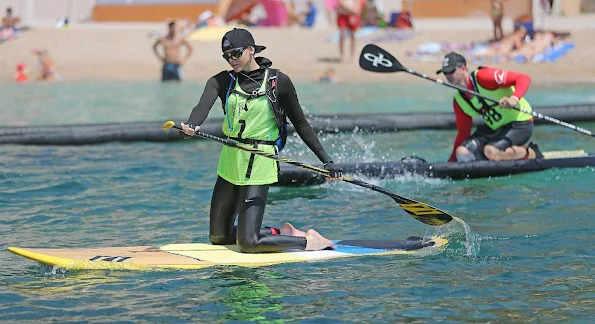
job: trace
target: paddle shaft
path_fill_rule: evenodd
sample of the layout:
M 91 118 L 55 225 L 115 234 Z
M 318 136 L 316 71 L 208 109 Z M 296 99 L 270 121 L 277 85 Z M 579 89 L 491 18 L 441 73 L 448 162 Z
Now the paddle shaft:
M 452 216 L 434 207 L 428 205 L 393 193 L 381 187 L 345 176 L 341 179 L 346 182 L 384 194 L 390 197 L 394 200 L 408 213 L 413 217 L 422 222 L 429 225 L 436 226 L 444 225 L 452 220 Z M 210 134 L 200 132 L 196 132 L 194 136 L 197 136 L 219 142 L 227 146 L 235 148 L 278 161 L 296 166 L 325 176 L 330 178 L 330 171 L 314 166 L 286 158 L 282 158 L 275 154 L 265 152 L 244 144 L 228 139 L 221 138 Z M 172 127 L 182 131 L 181 126 L 175 125 Z
M 403 67 L 403 71 L 416 76 L 459 90 L 493 102 L 498 102 L 498 100 L 484 95 L 478 92 L 464 88 L 460 86 L 442 81 L 442 80 L 431 77 L 425 74 L 421 74 L 415 71 Z M 513 109 L 523 112 L 523 113 L 530 114 L 536 118 L 542 119 L 568 128 L 576 131 L 590 136 L 595 137 L 594 133 L 588 130 L 566 122 L 533 111 L 530 112 L 518 107 L 513 107 Z

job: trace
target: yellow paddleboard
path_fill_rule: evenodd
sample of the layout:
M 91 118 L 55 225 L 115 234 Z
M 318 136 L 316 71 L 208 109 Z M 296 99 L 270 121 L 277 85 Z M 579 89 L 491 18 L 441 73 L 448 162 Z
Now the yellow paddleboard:
M 422 242 L 420 238 L 410 238 L 406 240 L 339 240 L 335 241 L 337 249 L 333 250 L 313 251 L 288 251 L 276 253 L 249 254 L 240 252 L 236 245 L 222 246 L 201 243 L 181 244 L 171 244 L 159 247 L 146 246 L 126 247 L 112 247 L 85 249 L 52 249 L 8 247 L 9 251 L 20 256 L 52 266 L 73 270 L 96 269 L 147 270 L 158 268 L 198 269 L 218 265 L 229 265 L 255 267 L 283 263 L 312 261 L 361 256 L 366 255 L 424 255 L 440 253 L 445 247 L 448 241 L 443 238 L 435 238 Z

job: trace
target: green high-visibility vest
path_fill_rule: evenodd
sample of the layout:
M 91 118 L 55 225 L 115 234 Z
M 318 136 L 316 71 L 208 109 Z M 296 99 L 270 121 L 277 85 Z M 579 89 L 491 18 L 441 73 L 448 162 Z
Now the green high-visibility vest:
M 265 92 L 265 81 L 258 90 L 251 94 L 247 93 L 240 88 L 237 78 L 234 87 L 226 102 L 226 115 L 223 121 L 222 128 L 224 134 L 231 138 L 275 142 L 279 137 L 279 129 L 268 99 Z M 232 147 L 224 146 L 221 152 L 217 172 L 225 180 L 236 185 L 259 185 L 276 183 L 278 179 L 278 165 L 276 161 L 265 157 L 252 154 Z M 277 146 L 264 144 L 253 144 L 253 146 L 265 152 L 277 154 Z M 269 71 L 267 69 L 264 80 L 267 80 Z
M 498 103 L 489 103 L 482 99 L 475 96 L 468 100 L 459 90 L 454 97 L 455 100 L 464 113 L 472 117 L 482 115 L 487 126 L 494 130 L 512 122 L 530 120 L 533 116 L 515 109 L 509 109 L 500 107 Z M 502 98 L 511 96 L 515 90 L 514 86 L 492 90 L 484 88 L 477 82 L 477 75 L 479 68 L 471 74 L 472 82 L 479 93 L 488 97 L 493 98 L 498 100 Z M 528 101 L 524 98 L 520 98 L 517 107 L 528 112 L 532 112 L 532 108 Z

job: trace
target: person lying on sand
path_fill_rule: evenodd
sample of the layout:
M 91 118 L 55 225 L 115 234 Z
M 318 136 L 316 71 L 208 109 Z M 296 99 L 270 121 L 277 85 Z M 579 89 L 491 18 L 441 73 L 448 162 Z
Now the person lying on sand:
M 527 61 L 531 61 L 535 56 L 554 45 L 559 41 L 552 32 L 538 32 L 531 41 L 526 43 L 520 48 L 511 52 L 505 57 L 509 60 L 513 60 L 516 56 L 521 56 Z
M 527 31 L 523 26 L 519 26 L 512 34 L 505 37 L 501 41 L 492 43 L 489 47 L 488 50 L 482 53 L 477 53 L 474 57 L 481 58 L 494 58 L 506 56 L 515 50 L 522 48 L 526 41 L 528 35 Z

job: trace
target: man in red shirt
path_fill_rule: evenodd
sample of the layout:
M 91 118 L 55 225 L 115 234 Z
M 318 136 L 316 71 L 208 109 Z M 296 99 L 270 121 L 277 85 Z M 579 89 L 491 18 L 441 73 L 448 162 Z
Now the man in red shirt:
M 496 161 L 505 160 L 534 159 L 538 157 L 543 157 L 536 144 L 531 142 L 525 146 L 533 134 L 533 115 L 509 108 L 517 107 L 532 113 L 532 108 L 528 101 L 523 97 L 528 90 L 531 80 L 529 76 L 516 72 L 486 67 L 481 67 L 471 72 L 467 70 L 465 57 L 452 51 L 444 57 L 442 68 L 437 73 L 444 73 L 448 82 L 499 100 L 497 104 L 458 90 L 453 99 L 453 106 L 456 117 L 456 124 L 458 131 L 449 162 L 467 162 L 486 159 Z M 478 127 L 472 135 L 472 116 L 483 116 L 485 124 Z

